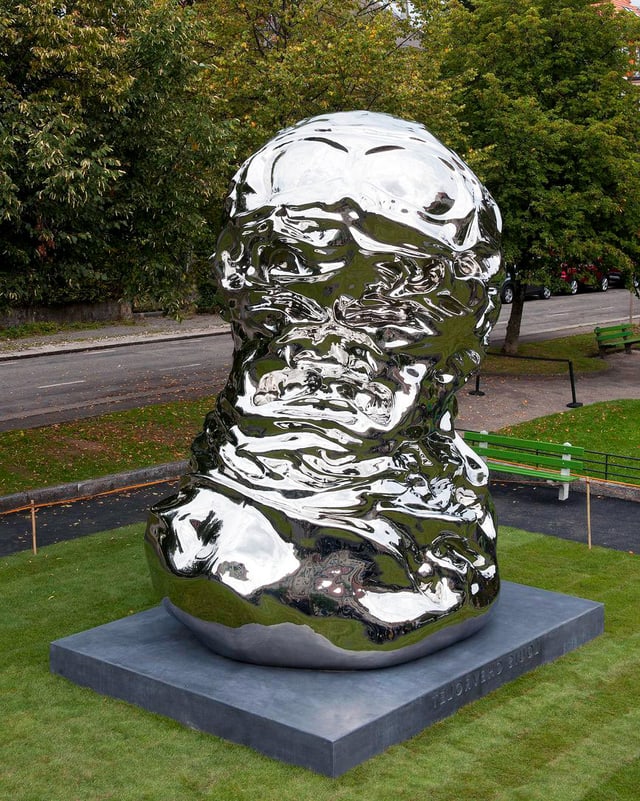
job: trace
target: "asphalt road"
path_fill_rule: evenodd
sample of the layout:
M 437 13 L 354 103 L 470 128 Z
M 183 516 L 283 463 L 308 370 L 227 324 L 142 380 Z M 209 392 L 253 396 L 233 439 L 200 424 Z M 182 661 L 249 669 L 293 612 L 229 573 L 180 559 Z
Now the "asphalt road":
M 224 335 L 174 341 L 162 341 L 74 353 L 55 354 L 0 362 L 0 381 L 3 388 L 0 403 L 0 430 L 32 427 L 97 415 L 101 413 L 183 398 L 194 398 L 216 393 L 224 384 L 228 375 L 233 348 L 230 335 Z
M 538 299 L 530 299 L 525 302 L 521 331 L 521 341 L 533 341 L 582 333 L 592 332 L 595 326 L 628 321 L 631 313 L 636 321 L 640 316 L 640 299 L 625 289 L 615 288 L 606 292 L 590 291 L 573 296 L 559 295 L 546 300 Z M 499 320 L 490 336 L 492 344 L 501 343 L 505 336 L 507 324 L 512 307 L 503 305 Z
M 227 380 L 233 348 L 230 335 L 222 335 L 166 342 L 142 343 L 77 353 L 41 355 L 33 358 L 0 361 L 0 431 L 40 426 L 170 400 L 201 397 L 218 392 Z M 525 305 L 521 335 L 522 340 L 541 339 L 592 330 L 596 326 L 629 319 L 630 307 L 636 317 L 640 316 L 640 301 L 624 290 L 612 289 L 606 293 L 591 292 L 573 296 L 555 296 L 548 300 L 528 300 Z M 491 344 L 496 345 L 503 340 L 511 307 L 503 306 L 499 321 L 492 335 Z

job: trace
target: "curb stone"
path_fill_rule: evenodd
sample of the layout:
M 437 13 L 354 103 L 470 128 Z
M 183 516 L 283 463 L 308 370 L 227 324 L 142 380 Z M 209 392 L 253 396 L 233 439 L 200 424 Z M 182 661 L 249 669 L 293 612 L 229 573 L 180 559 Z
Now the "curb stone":
M 7 512 L 16 508 L 28 507 L 33 499 L 36 506 L 61 501 L 68 501 L 79 498 L 97 495 L 103 493 L 149 482 L 177 479 L 188 470 L 188 461 L 179 461 L 105 476 L 95 479 L 90 479 L 16 493 L 0 497 L 0 512 Z

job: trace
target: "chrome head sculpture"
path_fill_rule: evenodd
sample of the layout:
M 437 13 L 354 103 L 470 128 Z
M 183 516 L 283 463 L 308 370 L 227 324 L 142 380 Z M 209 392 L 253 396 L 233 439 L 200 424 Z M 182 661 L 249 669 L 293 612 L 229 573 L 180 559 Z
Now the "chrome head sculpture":
M 192 467 L 176 495 L 152 509 L 146 540 L 153 581 L 168 609 L 219 654 L 257 663 L 326 668 L 379 667 L 416 658 L 471 634 L 485 622 L 499 589 L 494 522 L 486 467 L 454 431 L 455 392 L 479 366 L 482 347 L 499 312 L 495 280 L 500 267 L 500 217 L 495 203 L 468 167 L 421 125 L 371 112 L 346 112 L 311 118 L 283 131 L 247 161 L 236 174 L 227 201 L 227 221 L 214 256 L 214 268 L 227 301 L 236 347 L 231 375 L 193 448 Z

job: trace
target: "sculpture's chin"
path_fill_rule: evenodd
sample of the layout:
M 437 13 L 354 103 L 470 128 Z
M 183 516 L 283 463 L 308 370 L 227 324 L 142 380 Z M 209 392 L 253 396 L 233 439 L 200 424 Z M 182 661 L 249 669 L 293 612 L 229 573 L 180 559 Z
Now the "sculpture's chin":
M 485 623 L 499 593 L 499 581 L 492 536 L 492 521 L 459 521 L 457 527 L 451 520 L 431 519 L 426 530 L 440 532 L 426 545 L 405 549 L 401 540 L 372 540 L 379 532 L 355 533 L 289 519 L 289 536 L 283 539 L 255 507 L 199 488 L 153 510 L 145 539 L 153 585 L 169 611 L 192 630 L 201 641 L 219 655 L 253 663 L 305 668 L 345 669 L 382 667 L 420 658 L 474 633 Z M 226 515 L 226 521 L 210 517 L 197 523 L 198 503 Z M 232 521 L 242 515 L 245 526 Z

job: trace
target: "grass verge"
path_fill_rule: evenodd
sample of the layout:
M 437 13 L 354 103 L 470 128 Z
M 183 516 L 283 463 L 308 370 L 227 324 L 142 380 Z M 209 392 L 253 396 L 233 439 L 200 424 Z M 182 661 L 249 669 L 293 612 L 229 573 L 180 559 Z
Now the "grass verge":
M 567 441 L 591 451 L 616 455 L 622 457 L 615 460 L 616 472 L 625 473 L 625 469 L 631 467 L 637 472 L 640 468 L 640 440 L 638 436 L 638 422 L 640 418 L 640 400 L 619 400 L 597 403 L 525 422 L 502 429 L 502 433 L 522 438 L 563 443 Z M 597 475 L 589 467 L 586 462 L 585 474 Z
M 5 494 L 96 477 L 187 458 L 192 439 L 201 430 L 205 413 L 213 407 L 214 398 L 210 397 L 191 401 L 174 402 L 108 414 L 71 423 L 58 424 L 45 427 L 0 433 L 0 493 Z
M 201 429 L 205 413 L 213 407 L 214 397 L 194 401 L 165 403 L 128 411 L 116 412 L 72 423 L 0 433 L 0 495 L 101 476 L 187 458 L 192 440 Z M 575 435 L 583 429 L 590 432 L 591 424 L 586 417 L 591 406 L 576 410 L 579 414 L 564 412 L 553 417 L 559 420 L 547 430 L 546 418 L 541 418 L 540 428 L 533 438 L 553 439 L 557 436 L 568 439 L 562 428 L 571 427 L 571 441 L 592 449 L 632 456 L 637 455 L 637 432 L 629 437 L 630 427 L 621 428 L 615 412 L 602 411 L 604 423 L 599 429 L 597 447 L 577 440 Z M 526 343 L 521 346 L 522 354 L 573 359 L 576 374 L 609 367 L 607 361 L 598 357 L 593 335 L 583 335 L 537 343 Z M 497 357 L 488 357 L 482 372 L 512 374 L 566 372 L 566 365 L 562 364 Z
M 617 453 L 640 458 L 640 441 L 638 437 L 640 416 L 640 400 L 623 400 L 600 402 L 539 418 L 502 429 L 502 433 L 524 438 L 548 440 L 555 442 L 570 442 L 590 450 Z
M 47 427 L 0 433 L 0 494 L 6 494 L 68 482 L 74 482 L 187 458 L 192 440 L 201 429 L 205 414 L 213 407 L 214 397 L 194 401 L 160 404 Z M 568 441 L 591 450 L 635 458 L 640 457 L 637 422 L 640 418 L 640 400 L 620 400 L 594 404 L 548 416 L 503 429 L 504 433 L 526 438 L 560 442 Z
M 640 559 L 627 554 L 505 528 L 499 532 L 502 577 L 606 603 L 606 634 L 561 659 L 520 678 L 429 729 L 333 780 L 266 758 L 249 749 L 184 728 L 170 720 L 100 696 L 48 673 L 49 641 L 139 611 L 154 604 L 141 545 L 142 527 L 133 526 L 44 548 L 36 557 L 25 552 L 0 560 L 0 581 L 6 613 L 0 620 L 0 690 L 2 700 L 0 795 L 13 801 L 67 801 L 82 800 L 152 801 L 272 801 L 413 801 L 424 798 L 443 801 L 635 801 L 640 780 L 640 700 L 637 689 L 640 642 L 636 611 L 640 606 Z
M 102 328 L 106 325 L 112 326 L 117 325 L 127 326 L 134 324 L 126 320 L 118 320 L 116 321 L 78 322 L 74 323 L 60 323 L 49 321 L 43 321 L 26 323 L 8 326 L 0 326 L 0 344 L 4 341 L 12 341 L 37 336 L 49 335 L 67 331 L 94 330 Z
M 605 371 L 609 368 L 607 361 L 599 357 L 595 337 L 592 333 L 537 342 L 521 343 L 518 350 L 520 356 L 535 357 L 536 360 L 513 358 L 493 354 L 495 349 L 490 349 L 491 353 L 482 364 L 482 374 L 505 375 L 545 375 L 566 374 L 568 369 L 567 364 L 550 361 L 537 361 L 537 359 L 570 359 L 573 363 L 573 369 L 576 374 Z

